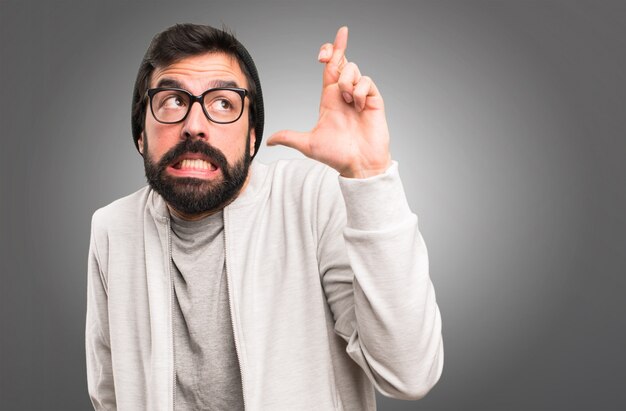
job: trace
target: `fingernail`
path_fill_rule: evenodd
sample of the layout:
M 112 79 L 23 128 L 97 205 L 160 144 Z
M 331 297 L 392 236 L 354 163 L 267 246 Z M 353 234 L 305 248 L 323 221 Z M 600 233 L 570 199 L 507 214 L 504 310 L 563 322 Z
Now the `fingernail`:
M 353 99 L 351 95 L 347 92 L 343 92 L 342 95 L 344 99 L 347 103 L 352 103 Z
M 321 60 L 327 58 L 327 54 L 328 54 L 326 49 L 322 49 L 324 50 L 321 50 L 318 56 L 318 60 Z

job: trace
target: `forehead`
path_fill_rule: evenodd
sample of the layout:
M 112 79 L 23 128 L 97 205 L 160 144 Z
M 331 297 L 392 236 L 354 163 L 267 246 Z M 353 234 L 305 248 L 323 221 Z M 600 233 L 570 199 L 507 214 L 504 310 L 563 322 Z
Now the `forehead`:
M 234 82 L 237 86 L 247 88 L 247 81 L 236 57 L 219 52 L 212 52 L 183 58 L 169 65 L 162 67 L 157 67 L 151 76 L 150 87 L 156 87 L 159 82 L 165 79 L 175 80 L 183 85 L 191 91 L 199 93 L 210 87 L 216 80 L 230 82 Z

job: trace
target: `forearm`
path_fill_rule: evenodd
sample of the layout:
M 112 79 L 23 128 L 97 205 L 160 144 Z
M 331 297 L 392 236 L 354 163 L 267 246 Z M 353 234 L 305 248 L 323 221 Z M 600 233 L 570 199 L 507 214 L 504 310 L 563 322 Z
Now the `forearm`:
M 429 274 L 427 250 L 418 228 L 417 216 L 409 210 L 395 162 L 385 174 L 366 180 L 356 180 L 340 179 L 340 185 L 346 206 L 347 226 L 343 232 L 349 263 L 354 275 L 353 285 L 354 323 L 352 327 L 347 350 L 353 359 L 368 373 L 383 394 L 404 398 L 421 398 L 438 380 L 441 371 L 443 356 L 441 334 L 441 320 Z

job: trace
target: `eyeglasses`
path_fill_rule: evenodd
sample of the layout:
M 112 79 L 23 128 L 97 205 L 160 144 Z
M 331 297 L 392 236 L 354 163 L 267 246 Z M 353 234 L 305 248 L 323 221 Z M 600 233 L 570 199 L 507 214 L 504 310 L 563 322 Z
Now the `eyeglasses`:
M 153 88 L 146 91 L 150 101 L 151 111 L 155 119 L 160 123 L 171 124 L 183 121 L 188 115 L 192 105 L 196 102 L 200 103 L 204 113 L 210 121 L 221 124 L 227 124 L 235 122 L 241 117 L 244 107 L 244 99 L 250 93 L 245 89 L 241 88 L 221 87 L 207 90 L 200 95 L 196 96 L 183 89 L 175 88 Z

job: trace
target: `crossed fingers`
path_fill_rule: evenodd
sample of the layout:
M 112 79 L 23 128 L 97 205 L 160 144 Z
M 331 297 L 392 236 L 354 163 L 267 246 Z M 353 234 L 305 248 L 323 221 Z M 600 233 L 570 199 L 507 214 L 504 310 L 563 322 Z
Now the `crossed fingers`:
M 347 47 L 348 33 L 348 29 L 344 26 L 339 29 L 333 44 L 327 43 L 321 46 L 318 60 L 326 64 L 323 75 L 323 87 L 325 88 L 330 85 L 337 83 L 343 99 L 348 105 L 353 103 L 358 112 L 364 110 L 366 106 L 368 97 L 377 96 L 378 91 L 371 78 L 362 75 L 358 67 L 355 63 L 348 61 L 345 55 L 345 51 Z

